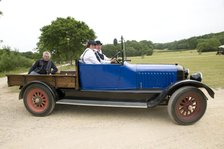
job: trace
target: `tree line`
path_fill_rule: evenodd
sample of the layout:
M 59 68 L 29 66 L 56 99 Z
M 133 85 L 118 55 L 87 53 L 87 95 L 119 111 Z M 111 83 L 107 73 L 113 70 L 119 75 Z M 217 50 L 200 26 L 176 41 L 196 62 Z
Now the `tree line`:
M 156 49 L 160 49 L 177 50 L 184 49 L 188 50 L 193 49 L 197 49 L 199 53 L 203 52 L 216 51 L 220 45 L 224 45 L 224 32 L 221 32 L 217 33 L 213 33 L 200 36 L 193 37 L 186 39 L 181 40 L 167 43 L 154 43 L 154 48 Z
M 150 41 L 144 40 L 137 42 L 139 41 L 133 40 L 129 40 L 124 43 L 124 47 L 126 52 L 126 56 L 137 56 L 152 55 L 153 53 L 153 43 Z M 115 53 L 121 50 L 121 44 L 114 45 L 112 44 L 107 44 L 102 47 L 103 53 L 109 57 L 113 57 Z

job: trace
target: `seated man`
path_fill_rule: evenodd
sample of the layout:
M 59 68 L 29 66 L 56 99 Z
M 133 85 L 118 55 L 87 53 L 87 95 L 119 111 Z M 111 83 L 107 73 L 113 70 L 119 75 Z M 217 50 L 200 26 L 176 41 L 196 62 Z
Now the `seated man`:
M 102 45 L 103 45 L 98 39 L 96 42 L 96 47 L 97 53 L 102 60 L 110 61 L 111 59 L 107 57 L 107 56 L 102 53 Z
M 28 73 L 28 74 L 32 75 L 47 74 L 55 74 L 58 70 L 54 63 L 50 60 L 51 56 L 51 55 L 48 51 L 44 51 L 46 52 L 43 52 L 43 58 L 35 62 L 33 66 L 30 69 Z
M 114 60 L 107 60 L 101 59 L 101 58 L 97 52 L 96 48 L 95 50 L 96 46 L 96 42 L 92 40 L 91 40 L 87 43 L 87 47 L 86 49 L 80 57 L 80 59 L 83 63 L 88 64 L 108 64 L 113 63 L 116 61 Z

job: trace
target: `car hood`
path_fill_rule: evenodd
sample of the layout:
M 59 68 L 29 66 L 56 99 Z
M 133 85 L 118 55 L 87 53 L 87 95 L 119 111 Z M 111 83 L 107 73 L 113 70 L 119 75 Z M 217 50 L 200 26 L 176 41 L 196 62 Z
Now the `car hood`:
M 148 71 L 146 72 L 150 71 L 155 72 L 153 71 L 158 72 L 176 72 L 178 70 L 183 70 L 183 67 L 181 65 L 175 64 L 133 64 L 125 63 L 125 65 L 133 70 L 137 71 L 138 72 L 143 72 Z

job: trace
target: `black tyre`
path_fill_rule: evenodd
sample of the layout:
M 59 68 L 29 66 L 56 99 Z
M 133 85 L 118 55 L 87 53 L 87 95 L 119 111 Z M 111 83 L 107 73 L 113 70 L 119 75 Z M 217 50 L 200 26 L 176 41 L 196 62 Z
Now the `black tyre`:
M 172 120 L 178 124 L 185 125 L 189 125 L 194 123 L 198 121 L 204 114 L 206 110 L 207 106 L 207 98 L 202 91 L 197 88 L 189 86 L 185 87 L 183 87 L 174 92 L 169 101 L 168 106 L 168 113 Z
M 29 86 L 28 86 L 25 91 L 23 97 L 24 104 L 27 110 L 32 114 L 36 116 L 45 116 L 50 114 L 53 110 L 55 106 L 55 101 L 52 94 L 49 89 L 45 86 L 41 84 L 33 84 Z

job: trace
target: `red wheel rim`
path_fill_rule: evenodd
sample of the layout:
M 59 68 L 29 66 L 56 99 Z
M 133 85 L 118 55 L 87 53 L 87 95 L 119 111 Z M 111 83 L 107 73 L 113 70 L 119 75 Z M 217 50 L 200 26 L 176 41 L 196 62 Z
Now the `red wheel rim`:
M 197 94 L 193 92 L 190 92 L 186 93 L 180 97 L 180 100 L 178 100 L 175 110 L 176 113 L 179 118 L 185 120 L 190 120 L 197 119 L 198 116 L 200 116 L 200 111 L 202 104 L 202 97 Z
M 48 95 L 43 90 L 38 88 L 33 88 L 35 89 L 30 90 L 28 94 L 27 95 L 27 104 L 30 109 L 34 112 L 39 113 L 44 112 L 47 108 L 49 104 Z

